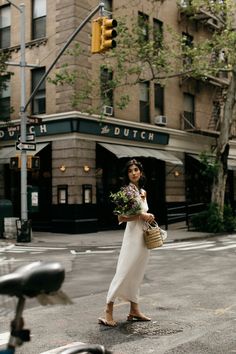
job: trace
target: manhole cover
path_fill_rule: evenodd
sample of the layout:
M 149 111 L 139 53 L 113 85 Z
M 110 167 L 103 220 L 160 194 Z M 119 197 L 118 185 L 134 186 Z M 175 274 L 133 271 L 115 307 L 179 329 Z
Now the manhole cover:
M 153 322 L 152 323 L 148 322 L 134 322 L 132 323 L 124 324 L 121 329 L 122 332 L 126 334 L 141 335 L 146 337 L 155 336 L 164 336 L 176 334 L 182 332 L 183 332 L 183 328 L 179 325 L 177 324 L 161 325 L 157 323 Z

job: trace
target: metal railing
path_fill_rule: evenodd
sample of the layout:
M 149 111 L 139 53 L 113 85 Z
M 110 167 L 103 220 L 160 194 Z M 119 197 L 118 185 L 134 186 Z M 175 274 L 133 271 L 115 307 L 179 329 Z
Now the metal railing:
M 168 207 L 167 205 L 166 212 L 166 230 L 168 229 L 168 225 L 171 224 L 183 221 L 185 221 L 188 231 L 191 227 L 191 217 L 202 211 L 206 209 L 206 204 L 204 203 L 196 203 L 188 204 L 190 203 L 186 203 L 178 206 Z

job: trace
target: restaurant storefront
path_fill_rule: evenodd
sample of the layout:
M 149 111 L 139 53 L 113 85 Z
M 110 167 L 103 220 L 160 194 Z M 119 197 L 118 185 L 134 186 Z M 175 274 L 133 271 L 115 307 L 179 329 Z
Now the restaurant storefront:
M 126 161 L 132 157 L 136 157 L 143 163 L 147 179 L 146 187 L 150 209 L 156 216 L 160 224 L 165 223 L 167 205 L 178 205 L 186 202 L 185 167 L 185 153 L 197 153 L 210 146 L 210 138 L 203 137 L 168 129 L 145 125 L 140 123 L 122 121 L 113 118 L 105 119 L 85 116 L 76 112 L 65 114 L 59 114 L 52 117 L 46 116 L 41 124 L 28 127 L 28 132 L 36 134 L 36 149 L 33 154 L 40 157 L 40 170 L 28 170 L 28 187 L 38 188 L 38 208 L 28 214 L 33 223 L 33 229 L 42 230 L 47 229 L 53 232 L 83 233 L 118 227 L 117 221 L 112 212 L 112 207 L 109 197 L 110 192 L 115 191 L 119 188 L 122 182 L 122 170 Z M 9 166 L 10 158 L 15 156 L 17 152 L 14 146 L 20 131 L 3 127 L 0 131 L 0 198 L 10 199 L 13 203 L 15 216 L 20 216 L 20 170 L 11 170 Z

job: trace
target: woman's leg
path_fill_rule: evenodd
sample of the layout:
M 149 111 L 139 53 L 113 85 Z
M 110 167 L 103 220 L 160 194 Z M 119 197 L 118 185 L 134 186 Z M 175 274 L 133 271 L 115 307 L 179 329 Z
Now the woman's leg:
M 139 308 L 139 304 L 131 301 L 130 304 L 130 314 L 129 314 L 127 319 L 131 321 L 134 320 L 146 321 L 150 321 L 152 319 L 146 316 L 141 312 Z
M 114 303 L 112 302 L 110 302 L 106 304 L 105 314 L 105 318 L 100 318 L 98 319 L 99 323 L 104 325 L 113 327 L 117 325 L 116 321 L 114 321 L 113 316 L 113 307 Z

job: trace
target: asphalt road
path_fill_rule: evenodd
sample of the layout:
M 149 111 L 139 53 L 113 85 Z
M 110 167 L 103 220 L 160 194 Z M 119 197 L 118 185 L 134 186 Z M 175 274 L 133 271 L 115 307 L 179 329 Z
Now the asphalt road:
M 152 317 L 152 323 L 127 323 L 126 318 L 129 307 L 127 303 L 117 302 L 115 308 L 115 316 L 119 324 L 115 329 L 102 327 L 97 324 L 97 319 L 103 312 L 106 292 L 115 269 L 119 248 L 118 244 L 108 246 L 104 245 L 89 247 L 84 246 L 76 247 L 71 246 L 52 249 L 32 247 L 27 249 L 23 245 L 21 252 L 14 250 L 15 246 L 1 253 L 1 257 L 5 255 L 9 258 L 13 258 L 12 262 L 14 266 L 38 259 L 45 260 L 58 260 L 64 264 L 67 274 L 63 289 L 75 302 L 71 305 L 63 306 L 41 307 L 33 300 L 28 300 L 25 315 L 25 326 L 32 329 L 32 341 L 17 350 L 19 354 L 50 354 L 59 353 L 55 349 L 78 341 L 103 344 L 117 353 L 138 353 L 177 354 L 181 353 L 196 354 L 203 354 L 236 353 L 236 290 L 235 273 L 236 235 L 230 235 L 202 240 L 186 241 L 168 244 L 157 250 L 152 250 L 141 292 L 141 305 L 143 312 Z M 0 342 L 8 328 L 9 315 L 1 315 L 0 320 Z

